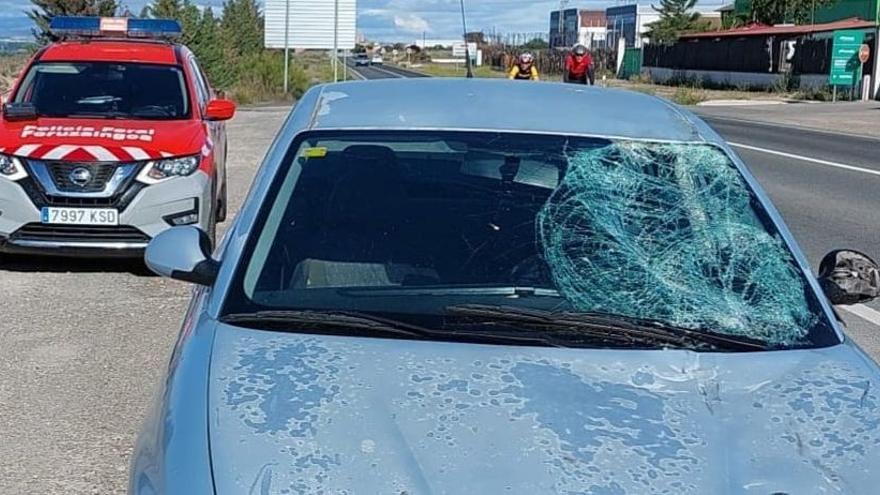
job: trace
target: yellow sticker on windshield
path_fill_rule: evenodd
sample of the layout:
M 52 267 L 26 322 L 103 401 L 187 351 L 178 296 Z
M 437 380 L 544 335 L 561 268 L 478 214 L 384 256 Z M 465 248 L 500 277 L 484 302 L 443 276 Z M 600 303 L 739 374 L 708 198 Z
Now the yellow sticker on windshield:
M 303 151 L 303 156 L 307 158 L 323 158 L 327 156 L 328 150 L 326 147 L 314 147 L 312 148 L 308 148 Z

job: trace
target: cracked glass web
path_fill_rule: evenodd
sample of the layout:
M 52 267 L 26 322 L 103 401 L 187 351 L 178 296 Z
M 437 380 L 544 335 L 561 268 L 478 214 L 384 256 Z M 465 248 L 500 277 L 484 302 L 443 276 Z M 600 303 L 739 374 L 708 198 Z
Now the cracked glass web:
M 751 206 L 751 194 L 740 174 L 721 150 L 707 145 L 658 144 L 619 142 L 599 149 L 571 153 L 565 178 L 538 214 L 538 232 L 542 250 L 558 288 L 577 310 L 618 314 L 664 321 L 675 325 L 759 338 L 775 344 L 792 344 L 804 338 L 816 321 L 805 295 L 804 282 L 789 252 L 778 236 L 769 234 Z

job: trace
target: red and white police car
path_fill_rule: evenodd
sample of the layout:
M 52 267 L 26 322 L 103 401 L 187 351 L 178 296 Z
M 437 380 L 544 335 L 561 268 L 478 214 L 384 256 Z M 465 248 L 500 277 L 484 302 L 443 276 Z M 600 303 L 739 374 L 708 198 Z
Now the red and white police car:
M 213 236 L 216 223 L 226 219 L 226 121 L 234 116 L 235 104 L 216 97 L 192 53 L 185 47 L 171 41 L 182 32 L 176 21 L 86 17 L 56 17 L 49 28 L 61 40 L 46 46 L 34 56 L 5 100 L 0 121 L 0 252 L 75 255 L 101 255 L 140 256 L 151 237 L 175 225 L 196 224 Z

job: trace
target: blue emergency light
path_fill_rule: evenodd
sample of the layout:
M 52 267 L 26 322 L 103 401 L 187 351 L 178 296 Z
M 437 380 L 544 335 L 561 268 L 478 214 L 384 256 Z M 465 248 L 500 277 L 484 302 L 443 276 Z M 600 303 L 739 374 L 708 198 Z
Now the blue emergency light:
M 56 16 L 50 22 L 49 29 L 52 34 L 61 37 L 77 36 L 88 37 L 118 37 L 141 38 L 172 38 L 179 37 L 182 33 L 181 25 L 175 20 L 162 19 L 119 18 L 109 17 L 78 17 Z

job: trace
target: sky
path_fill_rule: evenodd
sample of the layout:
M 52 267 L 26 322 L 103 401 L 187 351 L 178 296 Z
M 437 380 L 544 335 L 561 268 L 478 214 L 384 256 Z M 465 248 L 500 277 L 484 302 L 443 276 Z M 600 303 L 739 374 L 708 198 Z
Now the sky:
M 370 39 L 386 41 L 412 41 L 426 33 L 429 38 L 438 39 L 456 38 L 461 36 L 461 18 L 459 0 L 358 0 L 358 29 Z M 468 30 L 505 33 L 537 33 L 549 30 L 549 11 L 559 8 L 560 0 L 466 0 Z M 29 8 L 30 0 L 0 0 L 0 39 L 26 37 L 30 35 L 31 24 L 25 13 Z M 568 2 L 571 7 L 600 9 L 621 2 L 614 0 L 577 0 Z M 119 0 L 133 12 L 138 12 L 149 0 Z M 195 0 L 201 6 L 221 7 L 224 0 Z M 721 4 L 721 0 L 702 0 L 701 4 Z M 650 0 L 642 0 L 642 3 L 651 3 Z

